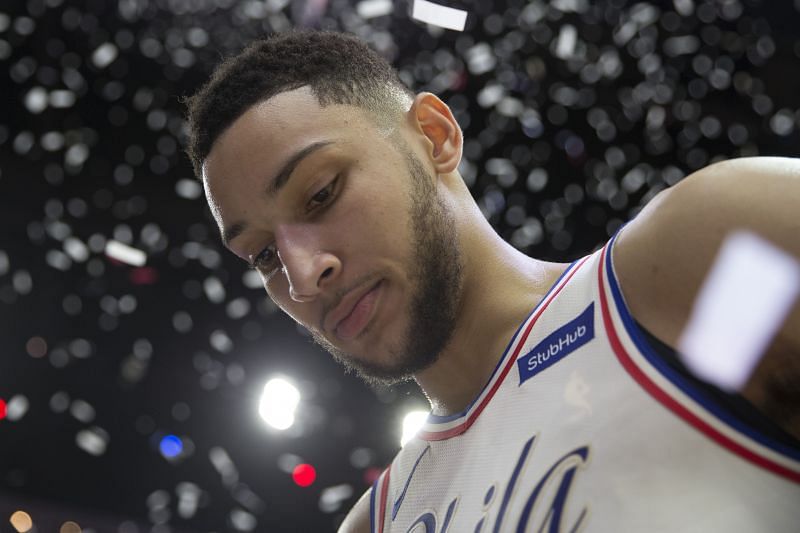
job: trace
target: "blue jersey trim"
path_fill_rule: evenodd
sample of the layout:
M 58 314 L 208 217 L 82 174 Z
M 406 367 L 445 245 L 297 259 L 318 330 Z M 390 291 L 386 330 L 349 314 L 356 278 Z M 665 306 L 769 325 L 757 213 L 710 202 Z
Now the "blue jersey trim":
M 416 460 L 412 469 L 408 476 L 402 491 L 400 495 L 393 505 L 392 514 L 392 521 L 394 521 L 404 499 L 412 478 L 421 460 L 426 453 L 431 449 L 430 445 L 429 443 L 426 447 Z
M 376 499 L 378 488 L 378 483 L 382 476 L 378 476 L 374 482 L 372 488 L 370 498 L 370 531 L 373 533 L 383 533 L 376 531 L 375 517 L 376 505 Z
M 800 451 L 793 449 L 773 440 L 760 432 L 745 424 L 722 409 L 672 368 L 654 351 L 645 339 L 626 306 L 613 269 L 612 258 L 613 245 L 621 231 L 622 226 L 609 242 L 605 259 L 609 283 L 616 307 L 627 332 L 639 351 L 652 366 L 672 383 L 721 421 L 755 441 L 779 453 L 796 460 L 800 460 Z
M 565 276 L 572 270 L 579 260 L 575 260 L 570 264 L 548 290 L 544 297 L 540 301 L 521 323 L 508 343 L 502 355 L 499 359 L 492 373 L 484 386 L 481 390 L 464 410 L 456 414 L 444 416 L 440 415 L 429 414 L 426 423 L 435 424 L 451 422 L 465 416 L 472 408 L 492 381 L 501 366 L 514 342 L 523 326 L 538 309 Z

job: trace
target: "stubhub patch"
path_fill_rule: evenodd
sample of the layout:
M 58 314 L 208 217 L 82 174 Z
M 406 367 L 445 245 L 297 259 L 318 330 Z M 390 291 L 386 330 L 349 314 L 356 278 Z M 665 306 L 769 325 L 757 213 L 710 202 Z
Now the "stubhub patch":
M 526 354 L 517 359 L 520 381 L 520 385 L 540 372 L 551 366 L 594 338 L 594 301 L 577 317 L 549 335 Z

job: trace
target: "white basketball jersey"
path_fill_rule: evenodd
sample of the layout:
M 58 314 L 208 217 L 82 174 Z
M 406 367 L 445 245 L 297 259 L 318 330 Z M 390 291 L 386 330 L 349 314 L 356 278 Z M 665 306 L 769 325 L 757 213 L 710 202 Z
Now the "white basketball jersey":
M 483 390 L 463 413 L 447 417 L 430 416 L 422 430 L 400 452 L 376 482 L 371 492 L 371 531 L 410 533 L 566 532 L 684 532 L 800 533 L 800 453 L 751 429 L 707 399 L 702 392 L 664 362 L 646 342 L 623 301 L 610 258 L 614 238 L 604 248 L 571 264 L 517 331 Z

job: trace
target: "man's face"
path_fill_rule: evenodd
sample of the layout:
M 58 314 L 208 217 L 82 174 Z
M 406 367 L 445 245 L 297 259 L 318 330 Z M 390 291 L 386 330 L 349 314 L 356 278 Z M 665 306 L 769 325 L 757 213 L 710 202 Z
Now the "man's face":
M 313 338 L 344 364 L 370 381 L 390 382 L 405 379 L 434 362 L 454 330 L 461 289 L 461 260 L 452 218 L 437 191 L 437 181 L 401 139 L 403 133 L 382 134 L 359 108 L 335 105 L 320 107 L 310 90 L 303 88 L 280 94 L 248 110 L 215 143 L 203 169 L 207 199 L 227 245 L 234 253 L 257 267 L 270 297 L 277 305 L 312 333 Z

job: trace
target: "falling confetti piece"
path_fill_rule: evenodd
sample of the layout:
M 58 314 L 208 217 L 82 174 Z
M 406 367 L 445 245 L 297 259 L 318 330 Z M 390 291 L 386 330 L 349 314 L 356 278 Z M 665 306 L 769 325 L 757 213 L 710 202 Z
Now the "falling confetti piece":
M 412 18 L 429 24 L 448 29 L 459 31 L 463 31 L 466 23 L 467 12 L 463 10 L 448 7 L 424 0 L 414 0 L 412 14 Z
M 147 256 L 144 252 L 115 240 L 109 240 L 106 244 L 105 249 L 105 253 L 108 257 L 132 266 L 141 267 L 145 265 Z
M 688 323 L 679 341 L 679 350 L 687 367 L 698 376 L 723 389 L 731 391 L 741 389 L 783 321 L 800 293 L 800 265 L 796 259 L 752 233 L 736 232 L 726 239 L 697 297 Z

